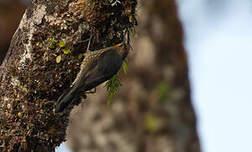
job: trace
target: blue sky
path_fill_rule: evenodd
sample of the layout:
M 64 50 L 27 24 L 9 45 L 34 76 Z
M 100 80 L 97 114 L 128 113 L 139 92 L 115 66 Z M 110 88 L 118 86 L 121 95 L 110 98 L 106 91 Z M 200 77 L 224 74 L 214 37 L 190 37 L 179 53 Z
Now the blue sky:
M 61 146 L 56 148 L 56 152 L 71 152 L 68 148 L 64 142 L 63 144 L 59 145 Z
M 192 88 L 192 96 L 194 105 L 198 118 L 198 128 L 202 146 L 203 152 L 252 152 L 251 138 L 252 138 L 252 88 L 252 11 L 252 3 L 250 0 L 211 0 L 213 3 L 207 3 L 207 0 L 178 0 L 180 16 L 184 26 L 186 38 L 185 45 L 188 52 L 189 58 L 191 84 Z M 64 144 L 55 151 L 59 152 L 68 152 Z M 222 1 L 224 2 L 215 4 L 215 1 L 219 2 Z
M 251 142 L 252 132 L 252 123 L 251 119 L 252 113 L 252 94 L 251 90 L 252 82 L 252 72 L 251 68 L 252 62 L 252 3 L 248 0 L 230 0 L 221 7 L 210 7 L 206 0 L 177 0 L 179 4 L 181 20 L 183 21 L 186 37 L 185 46 L 189 54 L 190 74 L 194 106 L 197 113 L 199 122 L 198 126 L 202 144 L 203 152 L 252 152 Z

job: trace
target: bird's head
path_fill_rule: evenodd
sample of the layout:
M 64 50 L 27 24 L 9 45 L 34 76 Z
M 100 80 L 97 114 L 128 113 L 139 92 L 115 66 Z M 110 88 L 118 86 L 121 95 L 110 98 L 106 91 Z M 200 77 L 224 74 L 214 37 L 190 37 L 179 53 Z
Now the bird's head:
M 116 51 L 121 57 L 122 55 L 123 60 L 126 58 L 129 52 L 129 48 L 128 50 L 129 47 L 123 42 L 121 43 L 119 43 L 113 46 L 109 47 L 103 49 L 104 52 L 111 50 Z

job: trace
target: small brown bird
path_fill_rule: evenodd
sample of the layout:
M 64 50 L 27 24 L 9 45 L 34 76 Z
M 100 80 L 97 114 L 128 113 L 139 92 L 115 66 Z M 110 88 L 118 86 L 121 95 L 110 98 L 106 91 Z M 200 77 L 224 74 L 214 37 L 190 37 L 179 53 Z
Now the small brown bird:
M 128 51 L 127 46 L 123 43 L 122 43 L 117 44 L 117 45 L 99 50 L 91 51 L 87 51 L 85 55 L 85 57 L 81 65 L 80 70 L 75 80 L 69 89 L 58 98 L 56 107 L 55 111 L 56 113 L 61 112 L 69 105 L 77 100 L 80 100 L 81 93 L 92 89 L 96 87 L 100 84 L 108 80 L 114 76 L 120 69 L 124 60 L 127 56 L 128 55 Z

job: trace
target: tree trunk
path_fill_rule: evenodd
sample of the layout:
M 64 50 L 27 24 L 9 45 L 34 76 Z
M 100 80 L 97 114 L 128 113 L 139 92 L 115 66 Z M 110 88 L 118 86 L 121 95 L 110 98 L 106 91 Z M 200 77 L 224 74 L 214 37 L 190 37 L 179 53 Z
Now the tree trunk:
M 181 24 L 178 18 L 177 7 L 174 0 L 155 0 L 151 1 L 143 1 L 139 5 L 138 11 L 139 25 L 137 29 L 137 35 L 134 41 L 133 50 L 128 60 L 129 72 L 125 75 L 121 74 L 122 80 L 122 85 L 119 95 L 113 99 L 113 103 L 108 108 L 106 105 L 107 98 L 103 87 L 98 88 L 96 95 L 88 97 L 88 101 L 81 106 L 74 110 L 71 116 L 71 122 L 68 131 L 68 145 L 76 152 L 110 152 L 114 151 L 119 152 L 200 152 L 199 141 L 196 130 L 196 117 L 191 103 L 190 88 L 188 78 L 187 56 L 183 46 L 183 32 Z
M 20 4 L 19 2 L 13 1 L 0 1 L 0 64 L 1 64 L 8 49 L 11 39 L 12 36 L 17 28 L 19 22 L 25 9 L 24 5 Z
M 83 55 L 87 48 L 88 40 L 92 37 L 89 50 L 96 50 L 116 44 L 124 39 L 124 32 L 134 27 L 135 23 L 135 10 L 136 2 L 133 0 L 125 0 L 113 3 L 107 0 L 55 0 L 51 1 L 43 0 L 33 0 L 31 5 L 25 12 L 20 24 L 13 37 L 6 56 L 0 68 L 0 100 L 1 104 L 0 109 L 0 151 L 7 152 L 28 152 L 33 151 L 40 152 L 50 152 L 55 151 L 55 147 L 65 140 L 65 130 L 68 123 L 69 112 L 73 106 L 59 115 L 54 113 L 55 102 L 65 89 L 69 88 L 71 84 L 74 80 L 80 68 L 80 65 L 84 57 Z

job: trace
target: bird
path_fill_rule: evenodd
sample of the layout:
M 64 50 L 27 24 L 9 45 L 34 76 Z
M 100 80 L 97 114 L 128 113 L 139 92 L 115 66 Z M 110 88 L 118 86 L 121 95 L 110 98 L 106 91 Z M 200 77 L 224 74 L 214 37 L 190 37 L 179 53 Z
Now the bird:
M 70 88 L 65 91 L 58 99 L 56 105 L 55 111 L 56 113 L 63 112 L 65 108 L 76 101 L 81 99 L 81 94 L 96 87 L 102 83 L 112 78 L 120 69 L 123 63 L 129 52 L 127 46 L 124 42 L 119 43 L 113 46 L 98 50 L 91 51 L 87 50 L 87 51 L 80 67 L 80 70 L 77 75 L 74 81 L 70 87 Z

